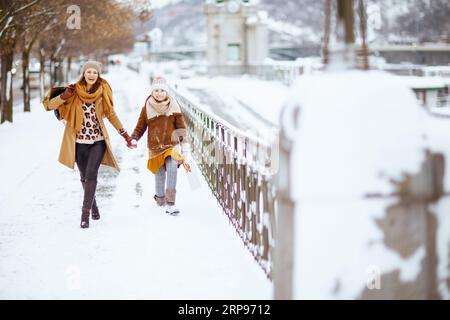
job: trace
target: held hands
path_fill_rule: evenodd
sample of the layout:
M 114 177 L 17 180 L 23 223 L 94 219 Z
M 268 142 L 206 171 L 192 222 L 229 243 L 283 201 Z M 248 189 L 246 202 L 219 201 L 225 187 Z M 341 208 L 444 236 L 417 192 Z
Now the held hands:
M 133 149 L 137 148 L 137 144 L 136 140 L 131 138 L 128 134 L 126 130 L 122 129 L 119 132 L 120 134 L 125 140 L 128 148 Z
M 70 84 L 72 85 L 69 85 L 61 95 L 60 94 L 61 99 L 66 100 L 73 96 L 75 93 L 75 84 Z

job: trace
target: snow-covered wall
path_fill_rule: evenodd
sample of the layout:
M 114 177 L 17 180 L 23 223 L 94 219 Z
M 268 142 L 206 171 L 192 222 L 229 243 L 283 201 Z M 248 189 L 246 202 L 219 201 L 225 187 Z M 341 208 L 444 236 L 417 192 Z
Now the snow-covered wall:
M 293 85 L 290 97 L 281 118 L 282 129 L 293 141 L 290 166 L 292 181 L 291 196 L 295 202 L 294 216 L 293 299 L 302 299 L 445 298 L 449 299 L 450 207 L 450 199 L 441 193 L 449 189 L 450 180 L 445 163 L 450 161 L 450 120 L 434 118 L 418 105 L 411 90 L 399 78 L 380 72 L 352 71 L 302 77 Z M 294 123 L 291 114 L 298 114 Z M 277 234 L 284 236 L 281 229 Z

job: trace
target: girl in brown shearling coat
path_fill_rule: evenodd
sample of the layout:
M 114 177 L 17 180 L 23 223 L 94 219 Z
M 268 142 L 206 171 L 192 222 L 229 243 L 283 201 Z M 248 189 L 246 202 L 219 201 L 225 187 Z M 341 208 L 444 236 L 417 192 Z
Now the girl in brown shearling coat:
M 180 211 L 175 205 L 176 192 L 177 172 L 179 165 L 183 163 L 189 152 L 189 145 L 187 141 L 186 127 L 183 114 L 175 98 L 169 95 L 168 85 L 163 77 L 158 77 L 153 80 L 151 90 L 151 94 L 147 99 L 141 111 L 136 127 L 131 136 L 134 140 L 139 140 L 148 128 L 147 143 L 149 151 L 149 159 L 146 167 L 155 175 L 155 186 L 156 192 L 154 198 L 158 206 L 165 208 L 166 213 L 173 215 L 177 215 Z

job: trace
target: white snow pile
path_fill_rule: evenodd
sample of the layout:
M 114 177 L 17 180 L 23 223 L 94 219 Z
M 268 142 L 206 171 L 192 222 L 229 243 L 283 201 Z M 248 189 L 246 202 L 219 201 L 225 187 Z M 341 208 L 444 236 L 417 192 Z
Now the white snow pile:
M 398 269 L 401 281 L 413 281 L 420 271 L 425 249 L 423 245 L 407 258 L 402 258 L 397 252 L 385 247 L 382 230 L 377 227 L 375 219 L 383 218 L 386 208 L 399 200 L 392 198 L 367 199 L 363 197 L 369 193 L 389 194 L 395 190 L 389 179 L 402 180 L 402 173 L 417 174 L 425 157 L 425 148 L 444 153 L 448 163 L 450 159 L 450 120 L 433 118 L 418 105 L 412 92 L 402 80 L 397 77 L 378 71 L 369 72 L 351 71 L 301 77 L 293 86 L 284 111 L 281 125 L 294 142 L 291 172 L 293 179 L 292 195 L 296 202 L 295 222 L 294 297 L 298 299 L 308 298 L 331 299 L 351 299 L 360 297 L 374 271 L 381 275 Z M 448 246 L 450 238 L 450 202 L 444 197 L 433 209 L 438 222 L 437 241 L 439 291 L 442 297 L 450 298 L 450 294 L 444 282 L 449 276 Z M 449 189 L 450 183 L 449 174 L 445 175 L 445 190 Z M 298 117 L 294 111 L 298 107 Z M 381 283 L 382 287 L 389 284 Z

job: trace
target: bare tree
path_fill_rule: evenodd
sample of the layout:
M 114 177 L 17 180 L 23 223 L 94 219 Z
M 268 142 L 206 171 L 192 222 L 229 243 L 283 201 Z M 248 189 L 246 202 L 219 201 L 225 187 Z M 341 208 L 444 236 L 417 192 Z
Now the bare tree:
M 49 21 L 52 21 L 58 13 L 55 8 L 56 1 L 51 4 L 44 4 L 41 2 L 28 10 L 27 14 L 18 15 L 20 23 L 17 28 L 21 31 L 19 45 L 22 55 L 22 72 L 24 109 L 25 113 L 31 111 L 30 104 L 30 87 L 29 68 L 30 54 L 33 47 L 36 42 L 45 30 L 47 30 L 49 26 Z
M 398 17 L 397 22 L 396 31 L 401 34 L 415 37 L 421 42 L 450 41 L 450 6 L 448 0 L 434 0 L 430 1 L 420 0 L 416 0 L 409 9 L 409 12 Z
M 0 124 L 6 121 L 13 122 L 13 86 L 12 71 L 14 56 L 14 51 L 22 30 L 19 26 L 18 17 L 24 14 L 41 1 L 39 0 L 28 1 L 22 0 L 15 1 L 9 0 L 2 0 L 0 3 L 0 54 L 1 60 L 0 113 Z
M 24 111 L 30 111 L 29 61 L 35 44 L 39 44 L 36 49 L 40 59 L 40 92 L 42 97 L 45 91 L 45 76 L 47 61 L 50 65 L 50 85 L 54 86 L 69 81 L 69 73 L 73 57 L 86 56 L 101 60 L 110 53 L 122 52 L 132 48 L 134 41 L 134 31 L 133 26 L 135 21 L 144 21 L 152 18 L 148 0 L 135 0 L 127 2 L 121 2 L 114 0 L 77 0 L 77 6 L 81 21 L 80 28 L 69 28 L 68 20 L 70 16 L 68 8 L 73 7 L 73 2 L 69 0 L 42 1 L 38 0 L 0 0 L 0 37 L 1 79 L 0 104 L 1 122 L 8 121 L 12 122 L 13 117 L 12 98 L 13 78 L 11 72 L 16 48 L 20 50 L 22 61 L 22 69 L 24 98 Z M 63 70 L 63 60 L 67 61 L 65 73 Z

